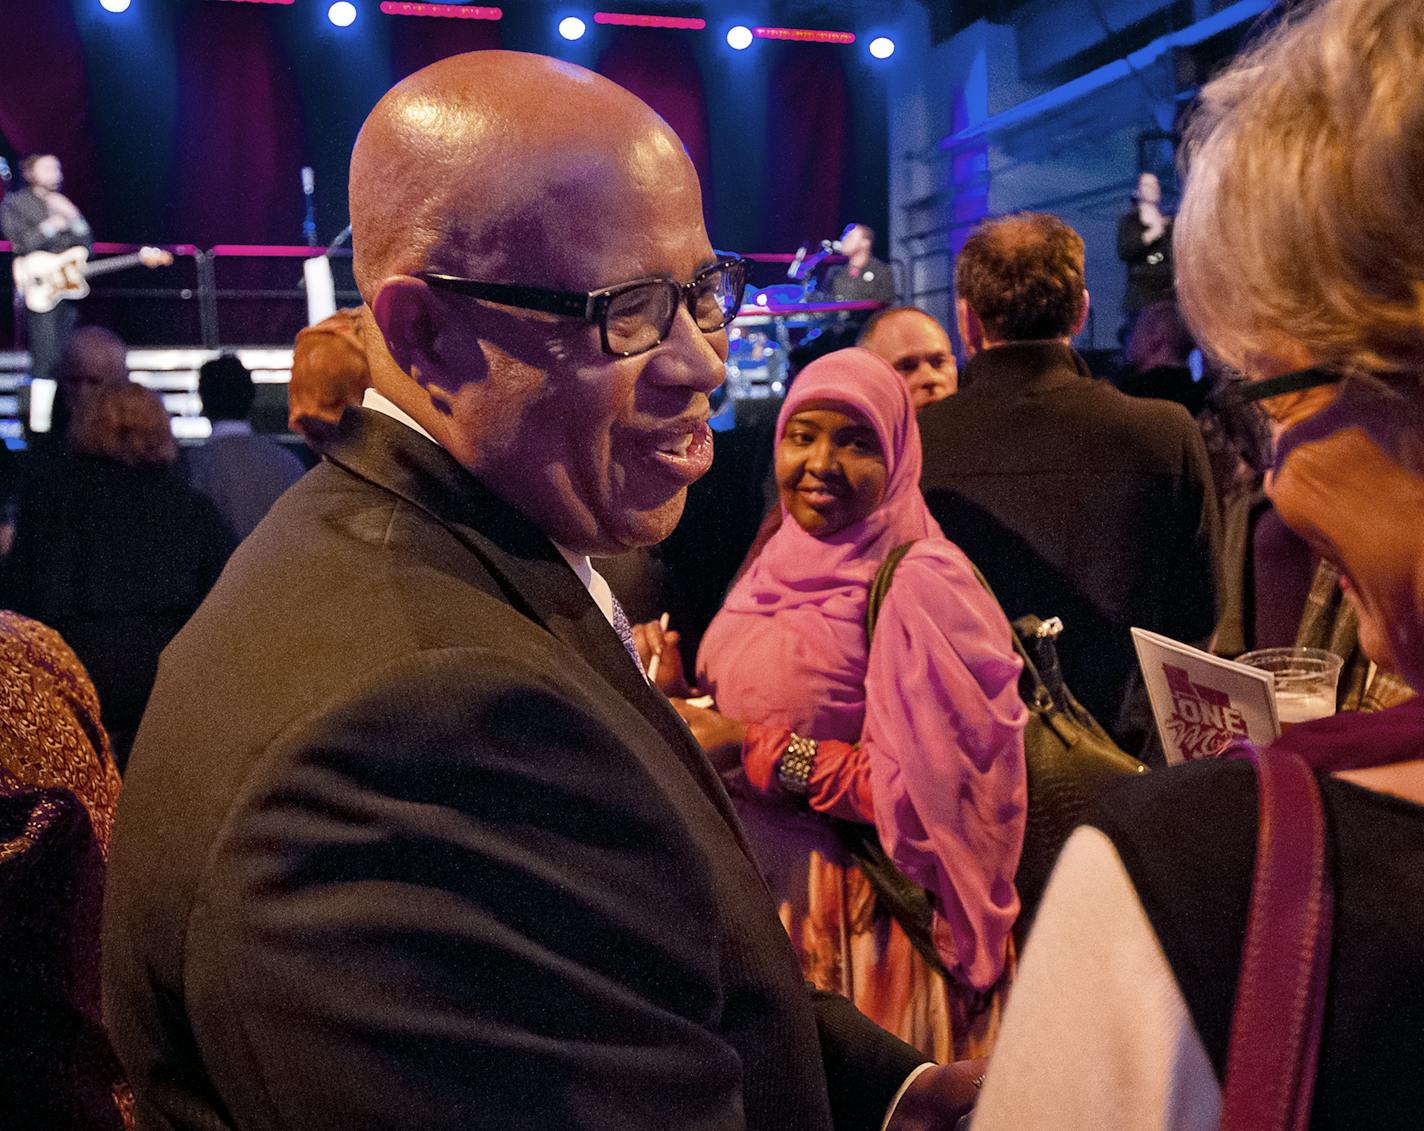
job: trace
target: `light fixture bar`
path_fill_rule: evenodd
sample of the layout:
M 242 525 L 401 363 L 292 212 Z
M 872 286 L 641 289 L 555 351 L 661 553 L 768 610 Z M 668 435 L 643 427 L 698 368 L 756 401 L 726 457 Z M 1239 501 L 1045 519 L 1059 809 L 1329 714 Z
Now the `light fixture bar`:
M 676 17 L 626 13 L 596 12 L 593 18 L 595 23 L 602 24 L 654 28 L 693 30 L 704 30 L 707 22 L 700 18 Z
M 499 7 L 469 5 L 414 2 L 410 0 L 382 0 L 379 6 L 381 12 L 391 15 L 483 20 L 496 21 L 502 19 L 503 13 Z
M 757 27 L 752 30 L 754 35 L 759 38 L 804 42 L 815 42 L 841 44 L 853 43 L 856 37 L 853 33 L 845 32 L 773 27 Z

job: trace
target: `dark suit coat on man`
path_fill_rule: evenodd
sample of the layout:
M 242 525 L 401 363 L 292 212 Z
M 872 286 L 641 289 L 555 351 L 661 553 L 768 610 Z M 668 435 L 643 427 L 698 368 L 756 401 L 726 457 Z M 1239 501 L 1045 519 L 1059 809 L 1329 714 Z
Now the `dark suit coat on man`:
M 104 942 L 106 1022 L 139 1099 L 140 1127 L 359 1131 L 379 1127 L 435 1129 L 875 1128 L 895 1091 L 921 1056 L 861 1018 L 844 1000 L 810 994 L 718 779 L 668 702 L 645 682 L 584 588 L 542 533 L 487 492 L 444 451 L 392 419 L 352 409 L 326 463 L 304 476 L 240 548 L 210 598 L 166 653 L 124 788 L 110 860 Z
M 1141 749 L 1149 723 L 1137 694 L 1123 707 L 1138 670 L 1128 628 L 1135 625 L 1190 642 L 1204 642 L 1215 626 L 1217 513 L 1207 457 L 1196 424 L 1181 406 L 1164 401 L 1131 398 L 1092 376 L 1080 357 L 1065 344 L 1016 343 L 981 351 L 961 371 L 961 391 L 919 413 L 924 452 L 923 489 L 930 508 L 945 532 L 985 574 L 1011 619 L 1029 613 L 1061 617 L 1066 626 L 1058 647 L 1066 681 L 1087 708 L 1131 750 Z

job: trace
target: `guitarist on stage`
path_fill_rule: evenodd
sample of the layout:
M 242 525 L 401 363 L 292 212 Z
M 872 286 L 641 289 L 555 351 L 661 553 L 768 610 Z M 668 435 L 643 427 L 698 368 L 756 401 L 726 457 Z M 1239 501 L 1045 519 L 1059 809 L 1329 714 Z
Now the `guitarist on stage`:
M 50 154 L 36 154 L 25 159 L 20 166 L 28 187 L 5 197 L 0 203 L 0 229 L 11 244 L 16 258 L 36 251 L 61 252 L 77 246 L 92 247 L 92 235 L 88 224 L 75 205 L 60 191 L 62 172 L 58 158 Z M 77 316 L 73 302 L 60 302 L 51 310 L 41 313 L 26 309 L 27 341 L 32 360 L 32 378 L 52 378 L 66 341 L 76 322 Z

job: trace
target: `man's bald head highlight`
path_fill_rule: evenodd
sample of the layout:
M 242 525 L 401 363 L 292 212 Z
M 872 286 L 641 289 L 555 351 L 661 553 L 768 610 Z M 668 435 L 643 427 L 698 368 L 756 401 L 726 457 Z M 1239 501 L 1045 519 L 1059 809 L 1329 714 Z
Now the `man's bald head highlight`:
M 578 238 L 579 229 L 597 221 L 596 209 L 606 194 L 668 181 L 670 191 L 699 191 L 696 176 L 676 135 L 648 106 L 622 88 L 584 68 L 537 55 L 499 51 L 483 51 L 446 58 L 411 75 L 386 94 L 369 115 L 357 139 L 351 163 L 350 194 L 355 274 L 364 298 L 370 303 L 384 278 L 431 269 L 514 282 L 575 288 L 574 282 L 549 276 L 551 253 Z

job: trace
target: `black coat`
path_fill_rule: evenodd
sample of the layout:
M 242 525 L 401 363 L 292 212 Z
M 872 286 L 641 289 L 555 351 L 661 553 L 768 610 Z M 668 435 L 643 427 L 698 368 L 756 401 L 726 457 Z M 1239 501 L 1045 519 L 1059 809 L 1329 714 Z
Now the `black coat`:
M 125 785 L 111 853 L 104 939 L 106 1022 L 139 1099 L 140 1127 L 359 1131 L 365 1128 L 874 1128 L 918 1055 L 835 998 L 810 995 L 719 781 L 675 712 L 642 678 L 585 590 L 545 537 L 438 448 L 394 420 L 352 409 L 328 460 L 289 490 L 241 547 L 209 599 L 166 654 Z
M 1128 280 L 1123 305 L 1126 313 L 1134 317 L 1152 303 L 1173 299 L 1175 295 L 1175 282 L 1172 252 L 1172 219 L 1167 217 L 1165 234 L 1151 244 L 1145 243 L 1145 229 L 1135 206 L 1119 219 L 1117 238 L 1117 254 L 1127 267 Z
M 99 694 L 103 720 L 121 770 L 153 683 L 161 651 L 186 622 L 214 584 L 236 541 L 210 501 L 192 490 L 178 467 L 130 466 L 97 456 L 32 455 L 42 463 L 28 480 L 18 508 L 16 543 L 0 574 L 0 603 L 56 628 L 83 662 Z
M 1165 401 L 1131 398 L 1094 377 L 1070 347 L 1054 343 L 1018 343 L 979 352 L 961 371 L 961 391 L 918 414 L 925 454 L 922 486 L 930 509 L 945 532 L 984 572 L 1011 619 L 1029 613 L 1061 617 L 1066 627 L 1058 647 L 1067 683 L 1090 710 L 1129 748 L 1140 749 L 1149 732 L 1144 700 L 1131 691 L 1138 669 L 1128 629 L 1135 625 L 1195 644 L 1206 640 L 1216 623 L 1216 558 L 1219 522 L 1207 458 L 1198 428 L 1182 407 Z

